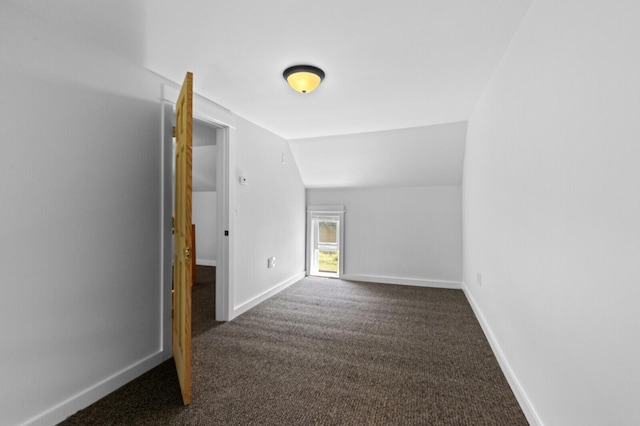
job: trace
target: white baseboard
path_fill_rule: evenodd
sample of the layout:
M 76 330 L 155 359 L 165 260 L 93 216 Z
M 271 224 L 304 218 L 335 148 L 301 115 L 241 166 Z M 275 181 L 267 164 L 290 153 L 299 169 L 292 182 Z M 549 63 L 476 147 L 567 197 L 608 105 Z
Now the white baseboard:
M 432 280 L 424 279 L 405 278 L 397 277 L 378 276 L 354 274 L 343 274 L 339 279 L 354 281 L 368 282 L 388 284 L 404 285 L 424 287 L 455 289 L 462 289 L 462 283 L 457 281 Z
M 216 260 L 200 259 L 196 259 L 196 265 L 205 266 L 217 266 L 217 264 Z
M 532 426 L 544 426 L 540 418 L 517 377 L 511 367 L 483 314 L 470 292 L 464 282 L 462 288 L 467 299 L 473 310 L 475 315 L 479 322 L 498 362 L 527 420 Z
M 238 316 L 252 308 L 295 283 L 304 278 L 306 273 L 303 271 L 280 283 L 255 297 L 233 308 L 229 320 L 230 320 Z
M 145 358 L 127 367 L 65 400 L 42 413 L 26 421 L 22 426 L 48 426 L 57 424 L 78 411 L 85 408 L 158 365 L 163 361 L 163 353 L 160 351 Z

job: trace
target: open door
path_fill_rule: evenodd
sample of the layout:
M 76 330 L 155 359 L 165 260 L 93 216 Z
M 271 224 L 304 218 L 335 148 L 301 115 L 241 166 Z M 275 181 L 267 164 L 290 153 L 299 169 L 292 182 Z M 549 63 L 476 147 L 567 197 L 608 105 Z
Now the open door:
M 192 273 L 191 258 L 193 249 L 191 216 L 192 204 L 192 127 L 193 105 L 193 73 L 187 73 L 176 105 L 176 125 L 175 129 L 176 147 L 175 191 L 174 256 L 173 301 L 172 332 L 172 351 L 181 388 L 184 406 L 190 404 L 191 396 L 191 295 Z

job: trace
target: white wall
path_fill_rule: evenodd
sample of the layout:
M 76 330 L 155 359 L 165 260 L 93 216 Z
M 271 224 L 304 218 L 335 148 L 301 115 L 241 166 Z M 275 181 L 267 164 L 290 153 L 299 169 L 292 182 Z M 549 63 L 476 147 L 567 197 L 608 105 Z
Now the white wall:
M 640 425 L 640 236 L 640 119 L 640 48 L 640 2 L 627 2 L 534 0 L 501 65 L 478 104 L 469 123 L 464 174 L 464 279 L 467 293 L 477 309 L 527 409 L 530 421 L 547 425 Z M 482 287 L 476 282 L 477 274 L 482 273 Z
M 216 164 L 217 164 L 216 128 L 206 124 L 196 119 L 193 124 L 193 154 L 192 177 L 192 221 L 196 226 L 196 263 L 199 265 L 216 266 L 217 241 L 218 235 L 216 226 L 217 220 Z
M 207 146 L 193 146 L 192 151 L 192 192 L 204 192 L 206 191 L 213 192 L 217 191 L 216 178 L 217 146 L 213 145 Z
M 238 315 L 278 291 L 304 277 L 305 261 L 305 189 L 297 167 L 293 159 L 287 141 L 239 117 L 237 121 L 237 144 L 234 148 L 231 185 L 235 185 L 236 204 L 234 209 L 235 219 L 235 287 L 232 317 Z M 267 269 L 268 257 L 276 257 L 276 268 Z M 239 176 L 246 176 L 248 185 L 240 185 Z
M 216 266 L 216 254 L 218 233 L 216 228 L 217 208 L 217 192 L 212 191 L 192 192 L 192 221 L 196 226 L 196 263 L 199 265 Z
M 0 104 L 3 152 L 0 158 L 1 229 L 0 268 L 2 272 L 2 295 L 0 299 L 0 319 L 4 325 L 0 345 L 0 422 L 4 425 L 29 424 L 53 424 L 161 361 L 160 210 L 160 90 L 161 78 L 54 28 L 13 4 L 2 2 L 0 20 L 0 79 L 3 83 Z
M 169 177 L 162 175 L 160 87 L 166 80 L 22 9 L 18 2 L 3 2 L 0 7 L 0 80 L 5 82 L 0 103 L 0 122 L 5 143 L 0 162 L 1 221 L 0 264 L 3 294 L 0 298 L 0 318 L 5 325 L 0 346 L 0 424 L 50 425 L 58 422 L 163 361 L 168 340 L 163 342 L 163 289 L 161 281 L 161 231 L 170 232 L 170 209 L 162 222 L 162 197 L 170 196 Z M 233 189 L 235 276 L 237 289 L 232 289 L 237 306 L 231 314 L 232 318 L 304 275 L 304 187 L 285 140 L 239 118 L 232 150 L 232 174 L 240 170 L 250 178 L 250 186 Z M 145 18 L 134 4 L 126 22 L 140 24 Z M 277 268 L 266 270 L 267 256 L 277 256 Z M 145 41 L 131 38 L 129 44 Z M 287 160 L 282 166 L 283 152 Z
M 333 189 L 307 189 L 307 205 L 344 205 L 346 210 L 344 222 L 345 241 L 344 246 L 344 274 L 342 278 L 392 283 L 460 288 L 462 275 L 462 237 L 461 186 L 436 186 L 432 187 Z

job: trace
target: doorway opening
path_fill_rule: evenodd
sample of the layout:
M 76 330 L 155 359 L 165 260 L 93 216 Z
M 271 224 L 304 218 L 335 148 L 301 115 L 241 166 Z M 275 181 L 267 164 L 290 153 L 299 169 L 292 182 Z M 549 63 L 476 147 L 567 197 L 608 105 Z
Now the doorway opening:
M 307 267 L 308 275 L 338 278 L 343 274 L 344 265 L 343 237 L 344 233 L 343 221 L 344 215 L 344 206 L 310 206 L 307 211 L 308 215 L 307 226 Z
M 193 317 L 192 324 L 194 336 L 200 331 L 196 327 L 205 324 L 211 324 L 215 319 L 216 306 L 215 301 L 215 294 L 218 238 L 222 238 L 223 233 L 219 232 L 217 217 L 218 188 L 217 173 L 218 140 L 223 137 L 222 128 L 194 116 L 193 124 L 192 145 L 192 207 L 193 245 L 192 254 L 193 266 L 192 313 Z
M 235 188 L 229 184 L 229 175 L 232 147 L 235 142 L 235 120 L 231 112 L 206 99 L 193 95 L 193 118 L 195 122 L 209 128 L 208 133 L 215 133 L 215 167 L 210 170 L 213 175 L 206 178 L 215 182 L 215 217 L 205 225 L 214 229 L 218 235 L 215 239 L 215 269 L 203 271 L 201 275 L 196 272 L 196 277 L 206 278 L 206 274 L 215 274 L 215 280 L 207 278 L 207 281 L 215 281 L 215 308 L 211 307 L 215 312 L 215 321 L 227 321 L 232 318 L 233 282 L 233 241 L 234 221 L 229 212 L 229 206 L 235 202 Z M 161 339 L 165 360 L 171 357 L 172 328 L 173 246 L 172 221 L 174 207 L 173 158 L 172 145 L 173 126 L 175 122 L 175 101 L 178 97 L 178 88 L 167 84 L 162 86 L 161 102 L 162 108 L 161 156 L 162 166 L 161 197 L 161 270 L 162 284 L 161 311 L 162 330 Z M 195 153 L 197 158 L 203 157 L 197 151 L 213 151 L 205 144 L 199 147 L 196 140 Z M 193 258 L 202 260 L 207 251 L 195 251 Z M 202 242 L 195 242 L 202 250 Z M 193 136 L 198 137 L 197 127 Z

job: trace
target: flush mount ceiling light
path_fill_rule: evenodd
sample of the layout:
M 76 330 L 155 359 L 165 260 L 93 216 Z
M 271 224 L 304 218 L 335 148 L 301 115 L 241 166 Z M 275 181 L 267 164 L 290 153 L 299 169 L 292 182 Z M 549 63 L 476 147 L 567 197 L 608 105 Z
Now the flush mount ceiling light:
M 307 93 L 316 89 L 325 76 L 325 73 L 319 68 L 308 65 L 296 65 L 286 69 L 283 73 L 283 76 L 290 86 L 295 90 L 301 93 Z

